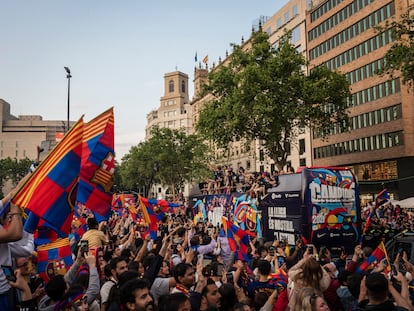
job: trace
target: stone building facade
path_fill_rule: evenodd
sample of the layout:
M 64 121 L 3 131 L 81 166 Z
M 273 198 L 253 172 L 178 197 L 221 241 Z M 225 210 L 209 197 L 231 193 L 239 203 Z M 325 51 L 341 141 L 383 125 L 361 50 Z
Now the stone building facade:
M 63 135 L 65 130 L 66 121 L 57 121 L 43 120 L 42 116 L 38 115 L 20 115 L 17 117 L 11 114 L 10 108 L 10 104 L 0 98 L 0 158 L 22 159 L 27 158 L 33 160 L 37 159 L 38 153 L 38 146 L 44 150 L 40 154 L 40 159 L 46 155 L 48 151 L 52 148 Z

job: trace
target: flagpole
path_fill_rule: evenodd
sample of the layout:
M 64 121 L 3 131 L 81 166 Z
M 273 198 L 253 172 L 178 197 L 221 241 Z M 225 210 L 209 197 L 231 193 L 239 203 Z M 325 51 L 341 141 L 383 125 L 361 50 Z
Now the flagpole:
M 69 68 L 65 66 L 64 68 L 67 74 L 68 84 L 67 104 L 67 123 L 66 132 L 70 131 L 69 130 L 70 114 L 70 80 L 72 76 L 71 77 L 71 72 Z

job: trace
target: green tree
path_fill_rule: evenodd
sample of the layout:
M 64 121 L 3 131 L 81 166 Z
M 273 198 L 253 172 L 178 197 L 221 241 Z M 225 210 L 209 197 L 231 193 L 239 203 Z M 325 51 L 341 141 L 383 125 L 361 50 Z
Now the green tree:
M 115 164 L 114 177 L 113 175 L 114 181 L 113 192 L 115 192 L 116 193 L 121 191 L 124 187 L 120 171 L 121 171 L 121 168 L 119 162 L 115 160 Z
M 207 83 L 204 88 L 204 95 L 212 94 L 214 99 L 209 102 L 201 112 L 196 128 L 205 138 L 213 141 L 221 148 L 228 148 L 231 142 L 244 138 L 248 140 L 259 139 L 263 141 L 266 154 L 275 162 L 280 170 L 285 165 L 291 146 L 298 134 L 298 128 L 305 127 L 317 127 L 323 136 L 327 135 L 336 122 L 344 131 L 349 123 L 346 111 L 347 99 L 350 95 L 349 86 L 344 75 L 329 70 L 325 67 L 314 68 L 309 75 L 305 75 L 303 68 L 307 65 L 305 59 L 290 43 L 290 34 L 286 33 L 279 42 L 279 47 L 275 50 L 268 41 L 268 35 L 264 32 L 260 31 L 252 33 L 251 46 L 246 52 L 241 46 L 232 43 L 233 51 L 228 64 L 221 66 L 210 72 Z
M 1 197 L 3 197 L 2 189 L 7 181 L 11 180 L 12 186 L 16 186 L 19 181 L 27 174 L 32 163 L 32 160 L 26 158 L 18 160 L 9 157 L 4 159 L 0 159 L 0 184 L 1 182 L 0 193 Z
M 381 70 L 382 73 L 393 75 L 396 70 L 401 72 L 402 79 L 403 83 L 413 84 L 414 79 L 414 29 L 414 17 L 407 14 L 401 16 L 400 21 L 392 21 L 391 23 L 387 23 L 385 27 L 378 28 L 379 31 L 384 31 L 388 26 L 392 28 L 393 37 L 396 41 L 387 52 L 385 56 L 384 66 Z
M 161 183 L 162 185 L 170 187 L 174 197 L 179 188 L 186 182 L 192 182 L 204 178 L 208 173 L 208 154 L 207 147 L 197 135 L 186 135 L 184 131 L 165 128 L 154 128 L 150 139 L 131 148 L 128 154 L 123 157 L 120 167 L 120 171 L 123 185 L 130 189 L 134 189 L 145 186 L 148 192 L 148 187 L 155 183 Z

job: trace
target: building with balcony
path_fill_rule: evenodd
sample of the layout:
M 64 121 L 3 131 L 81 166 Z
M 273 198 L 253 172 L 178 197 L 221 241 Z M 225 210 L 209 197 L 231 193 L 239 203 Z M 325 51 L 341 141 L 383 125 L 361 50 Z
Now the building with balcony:
M 291 31 L 291 42 L 296 48 L 300 52 L 305 56 L 307 51 L 306 44 L 306 29 L 305 25 L 306 11 L 306 2 L 299 0 L 291 0 L 278 11 L 270 17 L 262 17 L 255 22 L 252 28 L 255 32 L 260 28 L 269 35 L 269 41 L 273 47 L 277 49 L 278 43 L 281 37 L 286 34 L 286 31 Z M 249 172 L 262 171 L 273 172 L 276 168 L 274 161 L 264 154 L 263 142 L 257 140 L 255 141 L 237 141 L 233 142 L 229 150 L 216 150 L 217 160 L 220 164 L 226 164 L 236 168 L 242 166 Z M 310 166 L 312 158 L 311 155 L 311 145 L 310 132 L 307 128 L 302 128 L 297 131 L 297 139 L 291 142 L 291 149 L 287 159 L 288 165 L 296 169 L 301 166 Z M 202 69 L 200 65 L 194 72 L 194 77 L 195 93 L 192 102 L 191 100 L 193 125 L 197 123 L 198 117 L 201 109 L 211 98 L 211 94 L 201 97 L 199 92 L 203 83 L 207 83 L 208 67 Z M 231 56 L 226 52 L 224 60 L 218 59 L 217 66 L 213 63 L 211 70 L 215 70 L 220 66 L 224 66 L 228 63 Z M 242 37 L 241 45 L 242 49 L 248 50 L 250 46 L 250 39 L 245 41 Z

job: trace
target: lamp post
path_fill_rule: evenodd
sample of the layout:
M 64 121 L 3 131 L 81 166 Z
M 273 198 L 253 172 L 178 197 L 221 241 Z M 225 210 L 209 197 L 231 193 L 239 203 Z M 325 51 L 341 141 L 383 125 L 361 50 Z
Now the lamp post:
M 64 68 L 67 74 L 66 77 L 68 80 L 68 87 L 67 104 L 67 125 L 66 132 L 70 131 L 69 130 L 70 111 L 70 78 L 72 77 L 71 74 L 69 67 L 67 67 L 65 66 Z

